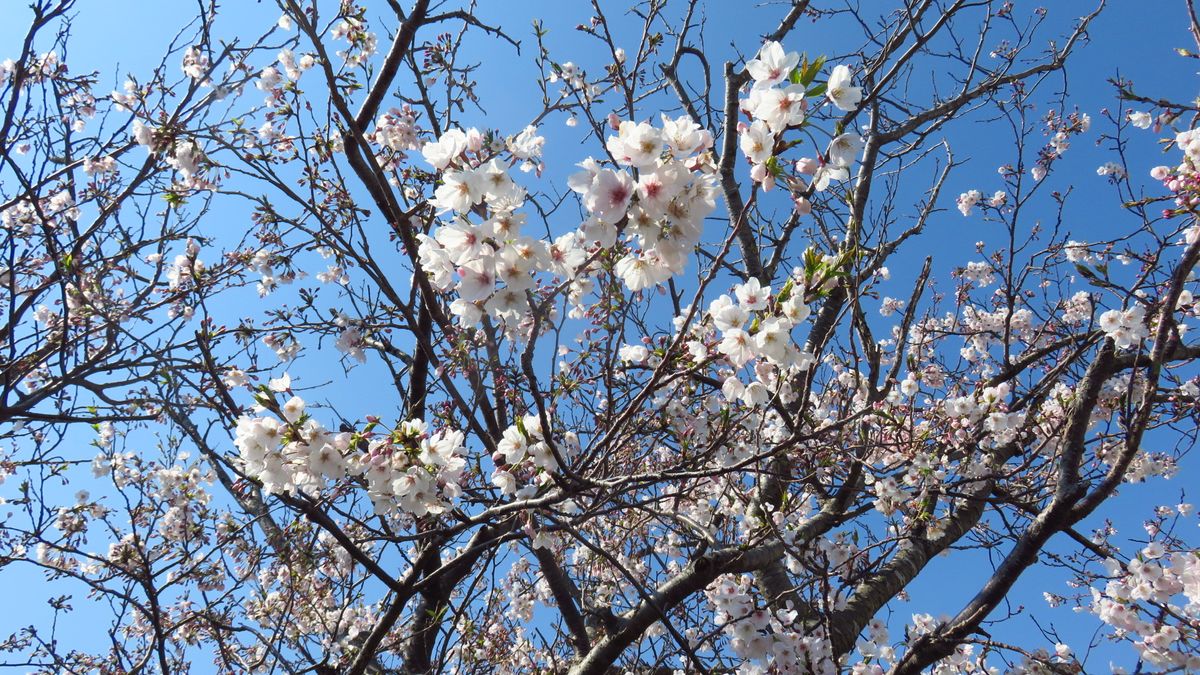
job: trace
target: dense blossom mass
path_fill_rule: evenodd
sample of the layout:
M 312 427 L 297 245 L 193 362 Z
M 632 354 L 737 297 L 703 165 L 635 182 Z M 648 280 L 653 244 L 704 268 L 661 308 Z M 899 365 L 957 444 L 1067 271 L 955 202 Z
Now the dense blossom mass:
M 116 90 L 106 84 L 112 64 L 75 62 L 86 11 L 69 0 L 36 0 L 0 69 L 0 313 L 0 573 L 22 572 L 47 613 L 0 626 L 0 664 L 39 672 L 404 673 L 919 673 L 1200 672 L 1200 561 L 1189 487 L 1200 412 L 1200 345 L 1188 327 L 1200 309 L 1200 136 L 1190 104 L 1115 77 L 1101 104 L 1063 83 L 1121 9 L 1027 8 L 1016 2 L 909 3 L 903 11 L 800 1 L 738 11 L 697 0 L 643 2 L 620 16 L 605 2 L 556 9 L 571 20 L 495 23 L 482 3 L 292 1 L 232 8 L 203 0 L 157 54 L 123 66 Z M 837 36 L 839 57 L 820 55 L 821 36 Z

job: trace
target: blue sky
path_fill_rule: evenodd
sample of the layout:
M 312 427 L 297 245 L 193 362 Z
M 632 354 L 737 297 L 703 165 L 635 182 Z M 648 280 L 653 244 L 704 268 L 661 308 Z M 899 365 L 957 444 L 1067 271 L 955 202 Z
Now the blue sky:
M 1094 169 L 1111 158 L 1107 150 L 1092 143 L 1106 127 L 1100 110 L 1117 106 L 1109 79 L 1117 75 L 1133 80 L 1144 93 L 1186 100 L 1197 94 L 1194 61 L 1174 57 L 1174 48 L 1191 46 L 1181 2 L 1130 2 L 1115 0 L 1091 30 L 1091 42 L 1072 66 L 1068 80 L 1072 102 L 1094 118 L 1093 134 L 1077 140 L 1057 173 L 1076 187 L 1066 211 L 1067 228 L 1080 239 L 1095 239 L 1120 231 L 1128 215 L 1116 208 L 1114 191 Z M 503 26 L 524 44 L 520 55 L 500 41 L 475 39 L 466 54 L 482 63 L 479 92 L 487 113 L 468 110 L 461 124 L 495 127 L 506 133 L 516 133 L 538 109 L 530 19 L 537 15 L 550 30 L 546 41 L 556 61 L 573 61 L 587 69 L 598 69 L 608 60 L 594 41 L 573 29 L 592 15 L 588 3 L 580 1 L 485 0 L 477 12 L 482 21 Z M 119 87 L 126 73 L 145 74 L 154 65 L 196 4 L 182 0 L 159 2 L 125 0 L 81 0 L 67 61 L 75 72 L 94 68 L 102 72 L 97 94 Z M 760 34 L 773 28 L 784 9 L 779 3 L 712 2 L 707 9 L 709 58 L 715 63 L 733 57 L 732 43 L 747 55 L 756 52 Z M 930 224 L 933 233 L 918 251 L 905 252 L 891 265 L 898 297 L 915 274 L 912 265 L 929 253 L 946 268 L 971 258 L 975 242 L 997 234 L 978 219 L 964 219 L 950 207 Z M 968 161 L 946 185 L 951 196 L 975 187 L 987 194 L 1001 186 L 994 168 L 1011 160 L 1012 148 L 1006 136 L 979 120 L 953 138 L 956 159 Z M 913 601 L 892 608 L 901 617 L 916 611 L 955 612 L 977 578 L 963 574 L 964 558 L 954 555 L 935 562 L 912 589 Z M 1014 601 L 1039 610 L 1038 615 L 1058 627 L 1070 643 L 1085 643 L 1098 623 L 1063 609 L 1043 610 L 1042 591 L 1066 592 L 1059 577 L 1049 571 L 1027 574 L 1014 593 Z M 1148 504 L 1176 503 L 1178 493 L 1196 473 L 1194 460 L 1176 481 L 1165 485 L 1128 487 L 1117 501 L 1118 529 L 1136 538 Z M 371 413 L 370 369 L 358 369 L 353 387 L 339 381 L 340 373 L 315 368 L 305 375 L 310 383 L 330 381 L 329 398 L 350 419 Z M 785 42 L 787 49 L 831 56 L 831 62 L 858 42 L 848 42 L 835 21 L 814 26 L 803 21 Z M 562 176 L 587 153 L 577 145 L 583 131 L 565 126 L 560 116 L 545 124 L 550 175 Z M 247 28 L 248 37 L 271 25 L 279 12 L 270 2 L 227 1 L 217 35 Z M 15 604 L 30 607 L 31 615 L 0 620 L 0 633 L 15 621 L 34 624 L 44 596 L 31 574 L 28 584 L 14 584 L 17 575 L 11 568 L 3 570 Z M 0 60 L 17 54 L 27 11 L 9 11 L 10 20 L 0 23 Z M 1163 162 L 1146 131 L 1140 142 L 1133 147 L 1129 165 L 1136 174 Z M 632 47 L 639 35 L 635 20 L 623 14 L 625 3 L 604 2 L 619 37 Z M 1092 2 L 1046 0 L 1056 26 L 1093 8 Z M 212 215 L 227 232 L 239 231 L 247 216 L 242 206 L 221 206 Z M 1044 646 L 1027 618 L 1018 619 L 1004 628 L 1013 640 Z M 1104 670 L 1109 659 L 1132 666 L 1131 652 L 1124 646 L 1098 654 L 1088 669 Z M 981 554 L 974 554 L 971 565 L 985 564 Z M 866 8 L 892 5 L 868 0 Z

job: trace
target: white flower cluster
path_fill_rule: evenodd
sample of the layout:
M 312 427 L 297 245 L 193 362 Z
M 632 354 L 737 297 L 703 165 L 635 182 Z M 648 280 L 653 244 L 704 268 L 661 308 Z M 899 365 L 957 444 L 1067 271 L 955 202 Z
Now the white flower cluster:
M 830 644 L 821 630 L 807 630 L 794 628 L 798 614 L 795 610 L 777 609 L 773 611 L 757 607 L 750 592 L 751 580 L 746 576 L 722 575 L 706 589 L 706 594 L 714 609 L 714 622 L 723 629 L 730 640 L 730 648 L 740 658 L 751 662 L 738 669 L 738 673 L 784 673 L 829 674 L 836 672 Z
M 956 205 L 961 214 L 966 217 L 971 215 L 975 206 L 984 201 L 984 197 L 981 191 L 973 189 L 960 194 L 956 201 Z M 1007 203 L 1008 195 L 1004 190 L 997 190 L 991 197 L 986 200 L 986 205 L 996 209 L 1002 207 Z
M 519 233 L 526 216 L 514 212 L 524 204 L 526 191 L 509 177 L 508 166 L 494 154 L 505 147 L 503 139 L 490 139 L 477 129 L 452 129 L 421 149 L 427 162 L 442 173 L 442 182 L 431 201 L 443 213 L 454 213 L 451 220 L 434 229 L 433 236 L 418 234 L 420 262 L 432 285 L 443 292 L 456 291 L 459 296 L 450 307 L 463 325 L 475 325 L 485 313 L 501 318 L 518 319 L 529 311 L 526 292 L 534 287 L 533 271 L 547 270 L 568 278 L 587 257 L 574 237 L 563 236 L 552 245 Z M 540 152 L 541 140 L 527 129 L 519 143 L 514 142 L 513 161 L 528 161 Z M 483 222 L 472 221 L 474 215 Z
M 895 513 L 898 508 L 908 502 L 912 495 L 909 491 L 903 488 L 893 475 L 877 479 L 871 478 L 869 473 L 868 481 L 875 496 L 874 508 L 885 516 L 890 516 Z
M 581 268 L 593 250 L 615 246 L 620 224 L 641 249 L 632 249 L 616 262 L 616 271 L 632 291 L 647 288 L 683 272 L 688 258 L 701 235 L 703 220 L 715 207 L 716 187 L 712 175 L 692 170 L 703 165 L 695 155 L 711 147 L 712 137 L 689 118 L 664 119 L 661 130 L 645 123 L 622 122 L 618 135 L 610 138 L 607 145 L 619 164 L 640 169 L 636 183 L 627 171 L 605 167 L 590 157 L 580 165 L 584 170 L 569 177 L 569 186 L 580 195 L 590 217 L 575 231 L 548 242 L 519 234 L 525 217 L 514 211 L 524 204 L 525 190 L 515 183 L 494 153 L 506 149 L 523 168 L 537 168 L 545 141 L 531 127 L 505 142 L 497 138 L 490 143 L 476 130 L 452 130 L 422 149 L 427 161 L 442 173 L 442 182 L 432 202 L 444 212 L 454 212 L 454 220 L 435 229 L 432 237 L 420 236 L 421 263 L 436 289 L 459 294 L 450 309 L 464 326 L 479 322 L 484 312 L 514 324 L 529 313 L 528 291 L 535 289 L 534 273 L 543 272 L 571 281 L 569 293 L 576 308 L 595 285 Z
M 537 491 L 538 487 L 550 478 L 550 472 L 558 471 L 560 458 L 566 462 L 576 456 L 580 448 L 578 437 L 572 432 L 568 432 L 560 441 L 553 444 L 544 432 L 539 415 L 526 415 L 515 424 L 504 430 L 493 459 L 496 466 L 491 481 L 503 494 L 520 498 L 532 497 Z M 526 484 L 518 489 L 519 481 Z
M 977 287 L 982 288 L 989 286 L 995 282 L 995 275 L 993 266 L 987 262 L 981 261 L 971 261 L 961 270 L 961 276 L 973 282 Z
M 790 75 L 799 63 L 799 53 L 785 51 L 780 43 L 772 41 L 764 44 L 757 57 L 747 63 L 746 69 L 754 80 L 754 86 L 748 99 L 742 102 L 742 108 L 750 112 L 755 119 L 764 121 L 772 132 L 778 133 L 789 127 L 799 125 L 803 120 L 807 105 L 804 85 L 790 83 Z M 785 87 L 779 88 L 785 82 Z
M 1133 127 L 1140 129 L 1149 129 L 1153 123 L 1154 119 L 1152 115 L 1149 113 L 1141 111 L 1129 111 L 1127 114 L 1127 118 Z
M 167 508 L 157 525 L 159 533 L 167 540 L 183 541 L 203 533 L 202 519 L 199 514 L 211 500 L 211 496 L 204 486 L 213 482 L 213 476 L 208 472 L 202 472 L 196 464 L 185 467 L 178 466 L 159 468 L 153 472 L 153 493 L 159 504 Z M 187 454 L 183 453 L 179 460 L 187 460 Z
M 886 317 L 891 316 L 898 311 L 903 310 L 906 305 L 905 301 L 900 299 L 889 297 L 884 297 L 881 301 L 881 305 L 879 311 L 879 315 Z
M 754 82 L 747 99 L 740 100 L 740 108 L 751 116 L 752 123 L 739 125 L 741 150 L 752 164 L 751 177 L 768 191 L 774 187 L 779 169 L 772 170 L 769 164 L 774 156 L 778 140 L 785 131 L 803 124 L 808 105 L 805 85 L 793 83 L 791 77 L 801 59 L 797 52 L 786 52 L 780 43 L 772 41 L 763 45 L 756 58 L 748 62 L 746 67 Z M 801 159 L 796 164 L 797 172 L 811 177 L 813 190 L 820 191 L 827 189 L 831 181 L 849 179 L 849 169 L 863 146 L 863 139 L 858 134 L 845 133 L 833 139 L 823 160 Z M 862 88 L 851 86 L 852 74 L 849 66 L 839 65 L 833 68 L 826 85 L 825 95 L 832 105 L 844 111 L 854 110 L 862 100 Z M 806 201 L 797 205 L 801 209 L 809 208 Z
M 972 305 L 963 308 L 961 317 L 957 321 L 951 320 L 944 322 L 947 326 L 956 326 L 969 334 L 968 345 L 962 352 L 963 357 L 971 361 L 986 353 L 990 345 L 999 342 L 1002 336 L 1011 331 L 1017 339 L 1033 329 L 1034 313 L 1028 308 L 1018 309 L 1009 314 L 1008 310 L 1003 308 L 990 312 Z
M 301 350 L 301 346 L 293 335 L 286 333 L 272 333 L 264 336 L 261 341 L 265 345 L 271 348 L 281 362 L 286 362 L 295 358 Z
M 1063 117 L 1052 111 L 1045 118 L 1046 133 L 1051 137 L 1045 147 L 1041 149 L 1037 160 L 1031 168 L 1030 173 L 1034 181 L 1040 181 L 1045 177 L 1055 161 L 1062 157 L 1069 148 L 1071 137 L 1077 135 L 1085 133 L 1090 129 L 1091 119 L 1089 115 L 1085 113 L 1073 112 Z
M 1175 206 L 1180 209 L 1192 209 L 1200 205 L 1200 173 L 1197 169 L 1200 164 L 1200 129 L 1191 129 L 1177 134 L 1175 138 L 1176 145 L 1185 155 L 1182 161 L 1173 169 L 1167 166 L 1157 166 L 1150 170 L 1151 177 L 1162 182 L 1165 188 L 1175 193 Z M 1193 225 L 1185 231 L 1184 242 L 1189 245 L 1200 239 L 1200 226 Z
M 1077 325 L 1090 320 L 1094 312 L 1091 294 L 1086 291 L 1078 291 L 1069 299 L 1063 303 L 1063 321 L 1069 324 Z
M 188 238 L 185 253 L 177 254 L 167 271 L 168 289 L 177 290 L 188 287 L 203 275 L 206 269 L 205 263 L 197 257 L 200 250 L 198 242 L 192 238 Z
M 315 492 L 324 488 L 328 480 L 337 481 L 349 475 L 363 475 L 377 514 L 386 514 L 398 510 L 416 517 L 444 512 L 461 493 L 459 482 L 466 465 L 463 432 L 444 430 L 431 434 L 423 421 L 411 420 L 401 423 L 396 431 L 367 443 L 366 452 L 350 454 L 353 437 L 349 432 L 331 433 L 305 413 L 304 401 L 294 396 L 278 408 L 283 418 L 243 416 L 238 420 L 235 443 L 240 452 L 243 471 L 260 481 L 267 493 Z
M 284 67 L 284 71 L 288 78 L 294 81 L 299 79 L 304 72 L 316 65 L 316 58 L 311 54 L 303 54 L 297 59 L 293 51 L 285 48 L 280 50 L 277 57 L 279 63 Z
M 590 216 L 579 228 L 579 241 L 606 248 L 615 245 L 619 221 L 625 220 L 625 232 L 638 244 L 617 261 L 615 270 L 629 289 L 635 291 L 649 288 L 684 272 L 688 259 L 703 233 L 703 220 L 715 209 L 717 190 L 715 179 L 701 155 L 712 147 L 712 135 L 688 117 L 673 119 L 663 116 L 661 129 L 645 122 L 620 121 L 617 135 L 607 139 L 607 149 L 619 165 L 639 170 L 636 182 L 626 170 L 606 168 L 590 157 L 578 165 L 583 169 L 569 177 L 568 184 L 579 195 Z
M 543 167 L 540 162 L 543 153 L 545 138 L 537 134 L 536 126 L 529 125 L 520 133 L 507 141 L 507 148 L 514 158 L 522 162 L 520 166 L 522 171 L 527 172 L 536 169 L 540 172 Z
M 192 79 L 197 81 L 205 79 L 211 65 L 211 61 L 207 54 L 206 54 L 196 47 L 192 46 L 185 50 L 182 60 L 181 69 L 185 75 Z
M 1145 308 L 1140 304 L 1135 304 L 1127 310 L 1109 310 L 1101 314 L 1099 318 L 1099 327 L 1114 343 L 1117 348 L 1128 348 L 1149 337 L 1149 329 L 1145 324 Z
M 978 190 L 973 189 L 959 195 L 956 201 L 957 207 L 964 217 L 970 216 L 977 203 L 982 200 L 982 193 Z
M 1109 177 L 1114 180 L 1122 179 L 1127 176 L 1127 172 L 1123 166 L 1115 162 L 1109 161 L 1097 168 L 1097 175 L 1103 177 Z
M 618 351 L 618 357 L 622 362 L 640 364 L 644 364 L 650 361 L 651 353 L 647 347 L 643 345 L 637 345 L 625 344 L 620 347 Z
M 368 30 L 365 22 L 357 17 L 347 16 L 344 20 L 337 24 L 331 32 L 331 37 L 335 39 L 344 38 L 351 44 L 344 50 L 340 50 L 336 53 L 345 60 L 348 66 L 353 67 L 367 63 L 377 48 L 377 38 L 376 34 Z
M 970 429 L 981 422 L 988 435 L 981 444 L 987 447 L 995 447 L 1015 441 L 1025 425 L 1027 413 L 1024 411 L 1008 412 L 1005 402 L 1011 392 L 1009 383 L 1002 383 L 996 386 L 986 387 L 977 396 L 969 395 L 947 398 L 942 403 L 944 414 L 960 430 Z M 956 434 L 956 439 L 965 440 L 969 437 L 962 434 Z
M 1179 149 L 1185 153 L 1186 158 L 1194 164 L 1200 161 L 1200 129 L 1192 129 L 1176 134 L 1176 144 Z
M 466 467 L 464 437 L 461 431 L 443 429 L 430 435 L 426 423 L 420 420 L 409 420 L 401 424 L 398 430 L 388 437 L 370 443 L 367 455 L 361 458 L 360 463 L 367 479 L 368 489 L 377 513 L 386 513 L 396 508 L 417 517 L 444 512 L 449 509 L 452 501 L 461 495 L 460 481 Z
M 760 357 L 777 366 L 806 368 L 812 361 L 812 355 L 802 352 L 791 340 L 791 328 L 809 318 L 811 311 L 799 293 L 789 293 L 786 299 L 774 302 L 775 308 L 771 307 L 772 289 L 753 278 L 735 288 L 736 303 L 729 295 L 722 295 L 713 301 L 708 308 L 708 316 L 720 333 L 720 341 L 716 349 L 737 369 Z M 763 312 L 748 330 L 743 327 L 751 318 L 751 312 Z
M 878 659 L 882 661 L 891 662 L 895 660 L 895 649 L 889 644 L 889 632 L 885 621 L 877 617 L 869 621 L 866 628 L 866 637 L 859 639 L 856 643 L 856 650 L 863 659 Z M 872 667 L 865 664 L 857 664 L 852 673 L 883 673 L 882 667 L 878 665 Z
M 347 315 L 339 313 L 334 323 L 342 329 L 335 343 L 335 348 L 359 363 L 366 363 L 365 347 L 369 345 L 358 323 L 350 319 Z
M 1144 482 L 1153 478 L 1172 479 L 1179 469 L 1177 460 L 1168 453 L 1138 450 L 1128 464 L 1123 477 L 1123 482 L 1132 484 Z M 1112 466 L 1125 462 L 1125 449 L 1123 443 L 1107 442 L 1100 445 L 1096 451 L 1096 458 L 1105 464 Z M 1139 393 L 1140 387 L 1136 387 L 1132 397 L 1135 401 Z M 1124 394 L 1129 388 L 1125 386 L 1118 390 L 1119 394 Z
M 548 81 L 552 83 L 557 82 L 560 80 L 570 89 L 586 89 L 586 73 L 572 62 L 568 61 L 557 67 L 548 77 Z
M 372 137 L 374 143 L 391 151 L 386 157 L 382 152 L 377 157 L 380 166 L 386 169 L 396 169 L 396 163 L 407 157 L 406 151 L 420 150 L 424 145 L 418 135 L 420 130 L 417 124 L 417 114 L 407 103 L 401 108 L 391 108 L 377 119 Z
M 1079 264 L 1096 263 L 1101 261 L 1101 257 L 1091 251 L 1088 243 L 1070 240 L 1063 245 L 1063 251 L 1068 261 Z
M 1200 556 L 1194 551 L 1180 551 L 1168 555 L 1162 544 L 1152 541 L 1133 560 L 1123 565 L 1112 558 L 1106 562 L 1111 579 L 1102 591 L 1092 587 L 1091 612 L 1117 630 L 1118 635 L 1132 640 L 1142 659 L 1155 667 L 1169 670 L 1200 671 L 1200 657 L 1197 653 L 1198 639 L 1196 626 L 1200 624 Z M 1169 612 L 1158 608 L 1170 608 Z
M 294 492 L 298 490 L 317 491 L 325 487 L 325 479 L 339 479 L 345 475 L 346 464 L 344 455 L 349 448 L 350 433 L 332 434 L 311 418 L 304 415 L 304 401 L 294 396 L 280 408 L 285 418 L 283 422 L 273 417 L 239 417 L 234 444 L 239 449 L 243 468 L 246 473 L 262 482 L 264 490 L 269 494 Z
M 256 289 L 260 297 L 265 297 L 275 290 L 281 284 L 285 285 L 290 284 L 298 278 L 305 278 L 308 274 L 303 271 L 296 272 L 290 270 L 276 271 L 275 266 L 278 261 L 272 251 L 266 248 L 255 250 L 248 260 L 248 269 L 260 275 L 260 280 L 256 285 Z M 322 274 L 317 274 L 319 280 Z
M 28 199 L 17 199 L 12 201 L 10 206 L 0 211 L 0 228 L 9 232 L 18 231 L 21 236 L 29 236 L 41 232 L 42 228 L 58 229 L 79 218 L 81 214 L 70 191 L 63 189 L 52 193 L 49 197 L 37 198 L 36 203 Z
M 82 165 L 86 174 L 90 176 L 101 175 L 111 173 L 115 173 L 117 169 L 116 157 L 110 156 L 85 158 Z
M 180 180 L 175 183 L 174 188 L 180 190 L 201 190 L 212 189 L 216 187 L 215 182 L 204 178 L 202 174 L 207 157 L 200 144 L 196 140 L 180 138 L 172 144 L 164 159 L 166 163 L 180 174 Z
M 214 179 L 205 176 L 204 168 L 208 162 L 206 154 L 199 142 L 193 139 L 180 137 L 172 141 L 165 140 L 160 130 L 135 119 L 131 126 L 133 139 L 151 155 L 163 154 L 165 162 L 180 174 L 180 180 L 173 185 L 174 190 L 214 190 L 217 184 Z M 110 158 L 91 164 L 89 172 L 110 171 L 115 168 L 115 161 Z

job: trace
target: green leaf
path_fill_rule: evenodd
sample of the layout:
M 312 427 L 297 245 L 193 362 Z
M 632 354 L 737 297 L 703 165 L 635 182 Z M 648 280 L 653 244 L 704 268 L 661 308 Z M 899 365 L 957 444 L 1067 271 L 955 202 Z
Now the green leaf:
M 788 280 L 783 286 L 776 298 L 778 303 L 786 302 L 789 298 L 793 289 L 794 283 L 790 276 Z
M 822 265 L 822 258 L 815 248 L 811 247 L 805 250 L 803 258 L 805 273 L 808 278 L 813 278 Z
M 782 174 L 782 169 L 778 157 L 772 156 L 766 161 L 766 167 L 771 176 L 778 176 Z
M 800 78 L 800 83 L 806 86 L 810 85 L 815 79 L 826 62 L 826 56 L 819 56 L 805 67 Z

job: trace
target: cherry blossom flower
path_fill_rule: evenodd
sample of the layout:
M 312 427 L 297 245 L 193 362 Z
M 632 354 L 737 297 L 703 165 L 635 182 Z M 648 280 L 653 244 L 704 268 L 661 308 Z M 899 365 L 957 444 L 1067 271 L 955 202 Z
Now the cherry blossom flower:
M 435 192 L 435 196 L 431 203 L 438 207 L 440 214 L 452 211 L 463 214 L 468 213 L 478 204 L 482 201 L 486 193 L 485 189 L 488 185 L 482 172 L 474 168 L 461 171 L 447 171 L 443 176 L 443 182 Z
M 461 129 L 449 129 L 436 141 L 426 143 L 421 150 L 426 161 L 437 170 L 444 170 L 453 161 L 460 157 L 467 150 L 467 136 Z
M 768 41 L 761 48 L 756 58 L 746 63 L 746 70 L 755 81 L 755 88 L 771 87 L 785 80 L 798 64 L 800 58 L 798 52 L 785 52 L 781 44 L 774 41 Z
M 964 216 L 970 216 L 974 208 L 982 198 L 982 193 L 977 190 L 970 190 L 961 194 L 956 201 L 957 207 L 960 212 Z
M 764 121 L 773 132 L 777 133 L 802 122 L 805 116 L 806 100 L 804 88 L 799 85 L 792 85 L 785 88 L 754 89 L 751 95 L 751 112 L 756 119 Z
M 865 145 L 865 141 L 860 135 L 853 133 L 844 133 L 833 139 L 828 149 L 828 163 L 836 167 L 847 168 L 852 166 Z
M 1137 111 L 1131 111 L 1126 115 L 1132 125 L 1133 126 L 1139 129 L 1149 129 L 1153 122 L 1153 117 L 1149 113 Z
M 862 99 L 862 88 L 851 86 L 852 78 L 852 71 L 847 65 L 838 65 L 833 68 L 827 83 L 826 96 L 834 106 L 843 111 L 852 111 L 858 106 Z
M 604 223 L 613 223 L 624 216 L 634 192 L 634 186 L 632 178 L 627 172 L 601 168 L 595 175 L 584 197 L 584 206 Z
M 629 121 L 621 121 L 619 128 L 619 135 L 609 137 L 606 146 L 618 163 L 640 169 L 653 167 L 657 162 L 662 152 L 663 140 L 661 131 L 647 123 L 636 123 Z
M 772 155 L 775 140 L 773 134 L 767 124 L 762 121 L 756 121 L 740 133 L 740 147 L 744 154 L 756 165 L 765 163 Z

